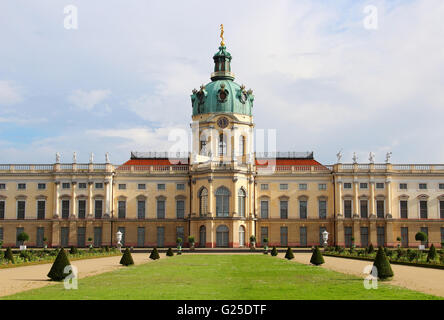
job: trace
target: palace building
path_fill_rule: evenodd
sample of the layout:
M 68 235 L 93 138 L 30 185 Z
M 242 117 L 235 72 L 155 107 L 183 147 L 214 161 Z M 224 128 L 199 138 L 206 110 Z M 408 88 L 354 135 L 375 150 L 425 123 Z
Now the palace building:
M 60 157 L 52 164 L 0 164 L 0 238 L 5 246 L 18 246 L 17 235 L 24 231 L 30 236 L 27 246 L 43 247 L 45 243 L 51 247 L 116 245 L 116 233 L 119 229 L 123 233 L 122 245 L 137 247 L 175 247 L 177 238 L 183 238 L 186 246 L 188 236 L 194 236 L 197 247 L 248 247 L 251 234 L 256 236 L 258 245 L 262 245 L 264 237 L 270 240 L 268 245 L 306 247 L 321 244 L 323 230 L 329 231 L 329 245 L 351 246 L 352 242 L 358 246 L 374 245 L 416 247 L 415 233 L 422 231 L 428 234 L 428 246 L 432 243 L 439 247 L 444 240 L 444 165 L 426 164 L 392 164 L 388 155 L 386 163 L 374 163 L 371 156 L 369 163 L 341 163 L 339 154 L 337 164 L 325 165 L 315 160 L 312 153 L 281 152 L 259 154 L 253 150 L 253 92 L 236 83 L 230 65 L 232 57 L 223 41 L 214 57 L 214 71 L 208 84 L 192 91 L 192 151 L 186 154 L 176 154 L 151 152 L 143 153 L 133 152 L 128 162 L 118 165 L 107 163 L 96 164 L 91 157 L 90 163 L 60 163 Z

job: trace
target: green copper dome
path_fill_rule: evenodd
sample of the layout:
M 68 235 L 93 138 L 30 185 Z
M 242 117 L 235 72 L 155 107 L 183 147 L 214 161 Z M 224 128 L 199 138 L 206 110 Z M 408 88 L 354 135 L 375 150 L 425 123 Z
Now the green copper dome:
M 235 76 L 231 71 L 231 67 L 230 63 L 232 58 L 230 53 L 227 51 L 225 46 L 221 46 L 218 51 L 213 57 L 215 64 L 214 72 L 211 75 L 211 82 L 204 86 L 201 86 L 199 90 L 194 89 L 191 96 L 193 112 L 193 116 L 200 114 L 225 112 L 226 113 L 236 113 L 248 115 L 252 116 L 252 110 L 254 97 L 251 89 L 247 91 L 243 85 L 241 86 L 233 81 Z

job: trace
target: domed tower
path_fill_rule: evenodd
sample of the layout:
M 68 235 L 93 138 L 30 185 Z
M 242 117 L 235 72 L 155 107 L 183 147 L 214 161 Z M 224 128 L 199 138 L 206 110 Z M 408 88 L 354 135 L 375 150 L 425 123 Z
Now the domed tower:
M 227 51 L 223 36 L 223 25 L 221 25 L 221 36 L 222 40 L 218 52 L 213 56 L 214 64 L 214 70 L 211 74 L 211 82 L 205 85 L 201 85 L 199 90 L 194 89 L 191 96 L 192 106 L 192 131 L 193 137 L 191 161 L 191 179 L 192 205 L 190 231 L 200 246 L 213 247 L 232 247 L 247 246 L 249 237 L 254 231 L 252 222 L 253 218 L 254 171 L 253 130 L 254 126 L 252 112 L 254 97 L 251 89 L 247 91 L 245 87 L 233 81 L 235 77 L 231 70 L 232 55 Z

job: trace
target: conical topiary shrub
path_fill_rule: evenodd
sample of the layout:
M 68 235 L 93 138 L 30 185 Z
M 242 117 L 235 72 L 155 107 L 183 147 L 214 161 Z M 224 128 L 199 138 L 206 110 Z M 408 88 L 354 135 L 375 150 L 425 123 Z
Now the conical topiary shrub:
M 67 265 L 71 265 L 65 251 L 63 248 L 61 248 L 47 276 L 52 280 L 55 281 L 62 281 L 70 273 L 64 273 L 64 269 Z
M 436 259 L 437 255 L 436 249 L 433 244 L 432 244 L 429 250 L 427 257 L 427 262 L 428 262 L 432 261 Z
M 271 251 L 271 256 L 277 256 L 278 254 L 277 250 L 275 246 L 274 245 Z
M 155 260 L 160 259 L 160 257 L 156 247 L 154 247 L 149 257 L 150 259 Z
M 372 244 L 371 243 L 367 250 L 367 253 L 370 254 L 374 252 L 374 248 Z
M 316 246 L 313 252 L 312 256 L 310 260 L 310 263 L 317 266 L 322 264 L 325 262 L 322 255 L 321 251 L 320 251 L 318 246 Z
M 4 254 L 4 258 L 14 264 L 15 263 L 12 251 L 10 247 L 8 247 L 5 252 Z
M 131 253 L 129 249 L 130 248 L 126 248 L 122 257 L 120 261 L 120 265 L 121 264 L 125 266 L 133 265 L 134 263 Z
M 171 247 L 169 248 L 168 249 L 166 255 L 167 256 L 172 257 L 170 256 L 174 256 L 174 254 Z
M 71 245 L 69 253 L 73 255 L 78 253 L 78 249 L 76 247 L 72 246 Z
M 380 246 L 376 255 L 373 266 L 377 267 L 378 278 L 381 280 L 389 279 L 390 278 L 394 275 L 389 261 L 382 246 Z
M 291 248 L 289 246 L 286 252 L 285 257 L 285 258 L 289 260 L 294 259 L 294 255 Z

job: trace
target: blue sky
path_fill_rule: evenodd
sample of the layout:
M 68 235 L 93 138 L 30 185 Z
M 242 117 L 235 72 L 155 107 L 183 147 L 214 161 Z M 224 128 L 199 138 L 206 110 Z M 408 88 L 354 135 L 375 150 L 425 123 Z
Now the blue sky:
M 383 162 L 387 151 L 393 151 L 392 163 L 444 163 L 442 119 L 444 115 L 444 29 L 441 24 L 444 13 L 444 2 L 440 0 L 410 1 L 224 1 L 224 8 L 212 1 L 118 1 L 4 0 L 0 5 L 0 163 L 53 163 L 55 151 L 62 153 L 62 162 L 70 162 L 75 150 L 79 162 L 86 162 L 93 151 L 97 162 L 103 161 L 105 152 L 109 152 L 114 163 L 124 162 L 132 151 L 163 151 L 169 148 L 168 134 L 175 128 L 189 129 L 191 110 L 190 95 L 192 89 L 208 82 L 213 66 L 212 56 L 219 46 L 219 24 L 224 23 L 227 48 L 233 56 L 232 67 L 237 82 L 255 90 L 254 113 L 256 128 L 277 130 L 277 147 L 283 151 L 314 151 L 316 159 L 326 164 L 335 163 L 337 150 L 343 149 L 343 162 L 351 162 L 352 153 L 357 152 L 360 162 L 368 162 L 368 152 L 375 152 L 377 162 Z M 64 7 L 71 4 L 78 8 L 78 30 L 64 29 Z M 366 5 L 374 5 L 378 10 L 378 30 L 366 30 L 363 25 Z

